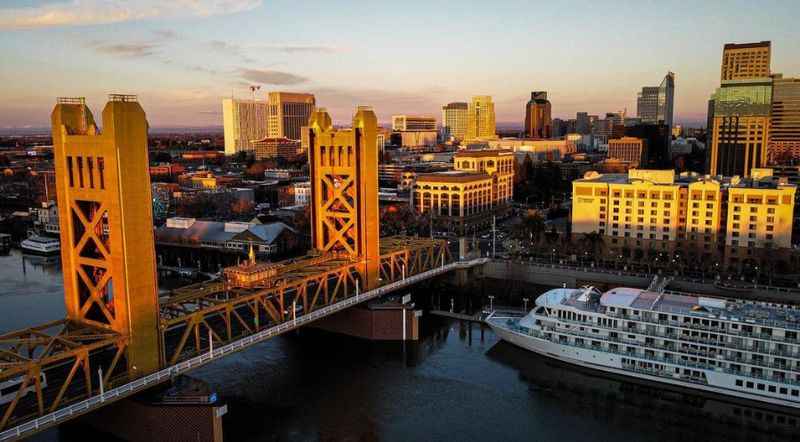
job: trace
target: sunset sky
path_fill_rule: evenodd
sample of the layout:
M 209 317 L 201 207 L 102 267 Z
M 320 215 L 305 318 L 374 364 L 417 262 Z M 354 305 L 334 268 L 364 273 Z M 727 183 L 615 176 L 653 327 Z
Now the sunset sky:
M 153 127 L 221 125 L 221 97 L 249 97 L 248 84 L 260 84 L 262 90 L 307 91 L 316 94 L 318 105 L 328 108 L 337 122 L 347 121 L 356 105 L 373 105 L 382 122 L 395 113 L 430 114 L 440 118 L 440 105 L 452 101 L 467 101 L 471 95 L 493 95 L 499 123 L 521 123 L 530 90 L 548 90 L 554 117 L 573 118 L 578 110 L 598 114 L 627 108 L 629 114 L 636 114 L 636 93 L 643 85 L 657 85 L 668 70 L 676 73 L 676 121 L 694 123 L 704 120 L 708 96 L 719 83 L 719 63 L 724 42 L 773 41 L 772 71 L 800 77 L 800 7 L 793 1 L 494 1 L 218 0 L 1 0 L 0 11 L 0 128 L 49 125 L 49 113 L 57 96 L 84 96 L 98 113 L 108 92 L 138 94 Z

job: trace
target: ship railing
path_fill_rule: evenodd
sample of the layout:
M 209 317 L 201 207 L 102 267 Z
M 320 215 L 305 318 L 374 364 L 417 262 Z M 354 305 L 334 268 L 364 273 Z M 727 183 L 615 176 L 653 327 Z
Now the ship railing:
M 755 379 L 771 382 L 800 386 L 800 381 L 782 377 L 761 375 L 762 376 L 731 369 L 678 359 L 668 358 L 642 354 L 638 352 L 616 351 L 605 348 L 595 346 L 591 346 L 584 343 L 579 343 L 558 341 L 551 338 L 547 338 L 544 333 L 534 330 L 531 335 L 562 345 L 590 349 L 598 351 L 641 359 L 656 362 L 661 362 L 681 366 L 719 372 Z
M 543 327 L 546 331 L 566 334 L 599 341 L 604 341 L 617 344 L 634 345 L 641 348 L 661 350 L 673 352 L 678 355 L 686 355 L 702 357 L 719 362 L 718 356 L 728 348 L 722 348 L 717 352 L 690 349 L 681 347 L 680 345 L 667 345 L 643 342 L 620 337 L 602 336 L 576 330 L 559 329 L 555 327 Z M 723 356 L 722 362 L 730 362 L 741 363 L 757 367 L 773 368 L 788 371 L 793 370 L 785 364 L 779 364 L 768 362 L 764 360 L 738 358 Z M 711 366 L 700 364 L 700 367 L 706 369 L 716 369 L 716 366 Z M 525 333 L 535 335 L 536 331 L 525 329 Z M 559 340 L 558 343 L 564 344 L 564 341 Z M 668 360 L 677 360 L 670 358 L 665 358 Z M 550 340 L 556 342 L 551 338 L 545 338 Z

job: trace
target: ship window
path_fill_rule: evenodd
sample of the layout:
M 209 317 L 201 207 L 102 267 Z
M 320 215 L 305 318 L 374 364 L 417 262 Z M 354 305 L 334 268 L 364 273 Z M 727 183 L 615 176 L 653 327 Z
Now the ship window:
M 763 391 L 765 388 L 765 386 L 766 385 L 758 383 L 760 384 L 757 384 L 757 389 L 761 391 Z
M 743 386 L 743 381 L 741 380 L 736 380 L 736 386 L 740 386 L 739 387 Z
M 791 395 L 797 397 L 800 393 L 797 389 L 793 389 L 792 391 L 791 389 Z
M 779 391 L 780 393 L 781 394 L 787 395 L 786 394 L 788 393 L 788 389 L 783 387 L 781 387 Z
M 768 389 L 769 392 L 775 393 L 776 391 L 776 387 L 774 386 L 769 386 Z
M 747 382 L 746 385 L 746 387 L 752 389 L 754 386 L 753 382 Z

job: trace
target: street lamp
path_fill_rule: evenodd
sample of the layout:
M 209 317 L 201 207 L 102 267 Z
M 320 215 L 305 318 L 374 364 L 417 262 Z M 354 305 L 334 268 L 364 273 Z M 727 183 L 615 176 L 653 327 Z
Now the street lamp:
M 496 298 L 492 295 L 488 296 L 488 297 L 490 301 L 490 312 L 493 311 L 493 299 Z
M 527 312 L 527 304 L 529 300 L 530 299 L 526 297 L 524 298 L 523 299 L 524 307 L 524 311 Z

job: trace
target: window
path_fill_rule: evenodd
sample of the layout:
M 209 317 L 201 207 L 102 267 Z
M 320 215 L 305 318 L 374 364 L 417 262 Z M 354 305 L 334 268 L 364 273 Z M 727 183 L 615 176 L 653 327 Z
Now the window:
M 739 379 L 737 379 L 735 384 L 737 385 L 735 386 L 742 387 L 743 385 L 743 381 Z

